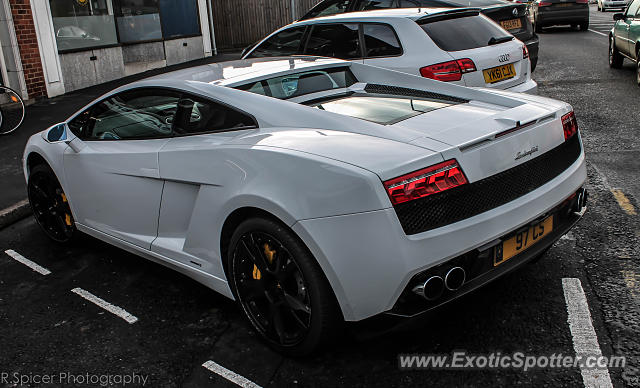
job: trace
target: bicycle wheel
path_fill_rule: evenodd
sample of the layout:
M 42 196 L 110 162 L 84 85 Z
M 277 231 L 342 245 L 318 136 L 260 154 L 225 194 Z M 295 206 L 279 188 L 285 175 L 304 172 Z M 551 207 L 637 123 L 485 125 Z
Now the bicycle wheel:
M 23 122 L 25 114 L 25 105 L 20 95 L 15 91 L 7 87 L 0 85 L 0 135 L 5 135 L 14 132 Z

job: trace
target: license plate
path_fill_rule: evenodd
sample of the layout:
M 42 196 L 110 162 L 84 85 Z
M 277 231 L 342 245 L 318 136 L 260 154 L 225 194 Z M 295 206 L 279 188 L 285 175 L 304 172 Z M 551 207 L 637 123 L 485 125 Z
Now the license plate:
M 494 258 L 494 267 L 495 267 L 505 262 L 511 258 L 523 252 L 541 240 L 553 231 L 553 216 L 550 216 L 541 222 L 532 226 L 525 230 L 519 232 L 496 247 Z
M 512 20 L 508 20 L 502 21 L 500 22 L 501 26 L 506 30 L 511 30 L 518 29 L 522 28 L 522 24 L 520 19 L 510 19 Z
M 484 70 L 483 71 L 485 82 L 490 84 L 515 77 L 516 73 L 515 68 L 513 64 L 506 64 L 508 65 L 503 65 L 496 67 Z

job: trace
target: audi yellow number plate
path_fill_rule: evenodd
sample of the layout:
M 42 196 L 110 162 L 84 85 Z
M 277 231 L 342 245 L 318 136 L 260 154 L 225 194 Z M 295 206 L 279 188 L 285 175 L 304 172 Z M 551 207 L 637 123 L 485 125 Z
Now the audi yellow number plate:
M 520 19 L 512 19 L 508 20 L 502 21 L 500 23 L 502 27 L 506 30 L 511 30 L 518 29 L 522 28 L 522 24 Z
M 504 65 L 492 68 L 483 70 L 485 82 L 490 84 L 509 79 L 515 77 L 516 73 L 514 65 L 512 63 Z
M 511 258 L 523 252 L 541 240 L 553 231 L 553 216 L 551 216 L 537 224 L 532 226 L 525 230 L 519 232 L 515 235 L 496 247 L 494 258 L 494 267 L 499 265 L 505 262 Z

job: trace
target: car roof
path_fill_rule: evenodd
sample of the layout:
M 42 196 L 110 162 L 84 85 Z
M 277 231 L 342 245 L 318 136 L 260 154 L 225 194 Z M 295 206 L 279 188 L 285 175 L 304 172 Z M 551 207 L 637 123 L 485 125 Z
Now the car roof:
M 178 81 L 193 81 L 228 86 L 232 86 L 280 75 L 318 68 L 324 68 L 340 66 L 350 66 L 349 62 L 340 59 L 311 56 L 295 56 L 291 57 L 277 57 L 255 58 L 214 63 L 183 69 L 148 78 L 144 81 L 153 80 Z
M 437 8 L 429 7 L 421 7 L 417 8 L 391 8 L 365 11 L 349 12 L 325 16 L 309 19 L 294 23 L 292 24 L 310 24 L 338 20 L 362 20 L 362 21 L 374 19 L 408 19 L 417 20 L 425 16 L 439 13 L 457 11 L 464 8 L 439 7 Z

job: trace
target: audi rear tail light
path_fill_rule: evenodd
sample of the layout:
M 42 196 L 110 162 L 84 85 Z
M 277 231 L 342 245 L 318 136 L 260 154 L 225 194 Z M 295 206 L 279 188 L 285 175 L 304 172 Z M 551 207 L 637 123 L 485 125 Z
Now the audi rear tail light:
M 553 4 L 550 2 L 544 1 L 540 1 L 538 4 L 539 7 L 551 6 Z
M 528 49 L 526 45 L 523 45 L 523 59 L 525 59 L 529 58 L 529 53 Z
M 383 182 L 393 206 L 442 192 L 469 183 L 455 158 L 442 163 L 420 170 Z
M 574 136 L 578 131 L 578 126 L 576 117 L 573 111 L 572 111 L 562 117 L 562 122 L 564 133 L 565 140 L 567 140 Z
M 461 80 L 463 74 L 473 72 L 477 70 L 474 62 L 468 58 L 460 59 L 427 66 L 420 69 L 420 74 L 424 77 L 446 82 L 457 81 Z

